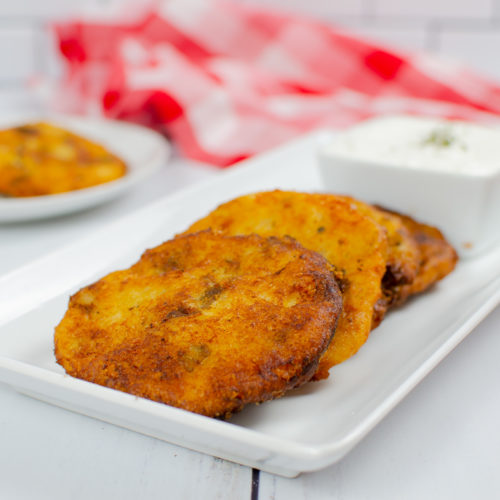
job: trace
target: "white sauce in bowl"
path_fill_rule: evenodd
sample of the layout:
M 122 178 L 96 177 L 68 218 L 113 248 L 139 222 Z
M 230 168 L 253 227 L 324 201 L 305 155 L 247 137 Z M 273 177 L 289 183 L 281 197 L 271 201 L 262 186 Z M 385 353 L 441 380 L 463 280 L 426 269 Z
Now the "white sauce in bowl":
M 435 170 L 471 174 L 489 174 L 500 171 L 500 128 L 489 127 L 464 122 L 439 119 L 408 116 L 393 116 L 368 120 L 336 136 L 334 141 L 325 148 L 325 152 L 346 158 L 416 169 Z

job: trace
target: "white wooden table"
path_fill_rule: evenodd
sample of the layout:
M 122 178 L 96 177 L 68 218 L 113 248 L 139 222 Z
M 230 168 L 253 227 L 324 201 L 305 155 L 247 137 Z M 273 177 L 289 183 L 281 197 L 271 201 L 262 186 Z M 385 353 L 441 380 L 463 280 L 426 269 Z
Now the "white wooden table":
M 285 479 L 194 452 L 28 398 L 0 384 L 0 500 L 143 499 L 291 500 L 356 499 L 447 499 L 460 500 L 500 498 L 500 311 L 497 309 L 450 355 L 355 449 L 339 463 L 322 471 L 302 475 L 294 479 Z M 84 235 L 162 195 L 217 173 L 209 168 L 178 160 L 125 197 L 108 205 L 75 215 L 42 222 L 0 226 L 0 276 L 57 247 Z

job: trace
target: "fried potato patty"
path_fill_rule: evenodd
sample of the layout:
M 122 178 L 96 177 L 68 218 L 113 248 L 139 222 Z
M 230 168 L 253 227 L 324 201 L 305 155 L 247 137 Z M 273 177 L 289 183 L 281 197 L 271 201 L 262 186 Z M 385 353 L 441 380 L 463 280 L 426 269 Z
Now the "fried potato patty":
M 324 194 L 274 191 L 253 194 L 240 197 L 221 205 L 206 217 L 194 223 L 184 234 L 209 228 L 213 230 L 235 235 L 256 233 L 265 236 L 291 236 L 307 248 L 321 253 L 335 268 L 343 288 L 343 310 L 332 342 L 320 361 L 320 365 L 314 379 L 326 378 L 330 368 L 355 354 L 367 338 L 371 330 L 375 306 L 382 296 L 381 281 L 386 269 L 387 239 L 385 230 L 348 198 Z
M 0 131 L 0 194 L 13 197 L 25 197 L 47 195 L 71 191 L 93 186 L 114 180 L 126 174 L 125 163 L 101 146 L 61 128 L 45 123 L 35 123 Z
M 372 329 L 377 327 L 383 319 L 388 309 L 389 304 L 384 297 L 390 297 L 398 293 L 401 286 L 411 284 L 416 278 L 420 268 L 421 256 L 421 250 L 413 234 L 398 214 L 386 211 L 349 197 L 344 197 L 349 201 L 356 204 L 361 211 L 374 220 L 386 230 L 387 239 L 386 270 L 382 279 L 382 290 L 383 298 L 377 302 L 374 311 Z
M 386 229 L 388 241 L 388 248 L 386 264 L 386 272 L 384 276 L 382 284 L 383 288 L 389 289 L 396 285 L 407 284 L 412 283 L 418 274 L 421 257 L 421 251 L 411 232 L 400 217 L 395 214 L 380 210 L 370 205 L 371 215 L 380 225 Z
M 209 416 L 226 418 L 249 403 L 257 403 L 277 397 L 309 380 L 315 372 L 321 355 L 329 345 L 342 307 L 341 294 L 329 263 L 320 254 L 306 249 L 290 238 L 263 238 L 259 236 L 228 236 L 205 231 L 171 240 L 145 252 L 139 261 L 128 269 L 112 273 L 72 296 L 68 310 L 55 331 L 55 352 L 57 360 L 70 375 L 146 398 Z
M 400 305 L 406 301 L 410 296 L 421 293 L 453 271 L 456 265 L 458 258 L 456 251 L 447 241 L 439 229 L 429 225 L 419 222 L 408 216 L 394 212 L 385 211 L 399 217 L 407 229 L 418 246 L 420 251 L 420 257 L 418 271 L 415 278 L 412 282 L 395 286 L 389 292 L 384 294 L 385 307 L 390 307 Z

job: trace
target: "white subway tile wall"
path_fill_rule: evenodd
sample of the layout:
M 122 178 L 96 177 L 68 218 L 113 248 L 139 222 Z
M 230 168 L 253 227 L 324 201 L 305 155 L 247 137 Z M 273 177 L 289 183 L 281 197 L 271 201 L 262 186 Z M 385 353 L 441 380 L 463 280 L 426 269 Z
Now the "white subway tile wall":
M 38 64 L 37 43 L 39 32 L 36 26 L 18 24 L 17 26 L 6 23 L 5 26 L 0 25 L 0 84 L 10 84 L 17 85 L 36 71 L 41 69 Z
M 478 33 L 474 31 L 454 30 L 452 29 L 444 31 L 440 34 L 440 51 L 445 54 L 468 61 L 483 74 L 491 74 L 500 80 L 500 30 L 497 26 L 482 30 Z
M 373 0 L 373 9 L 375 14 L 380 17 L 408 17 L 413 18 L 418 17 L 428 19 L 428 18 L 437 19 L 488 19 L 493 15 L 495 0 L 420 0 L 416 1 L 402 0 Z
M 500 82 L 500 0 L 276 0 L 233 0 L 245 3 L 306 15 L 343 28 L 388 46 L 408 50 L 428 50 L 464 62 L 479 72 Z M 0 0 L 0 89 L 19 92 L 31 77 L 43 74 L 53 75 L 56 67 L 53 56 L 54 48 L 48 35 L 48 23 L 57 16 L 66 16 L 83 9 L 98 12 L 121 3 L 126 4 L 129 0 L 20 0 L 16 1 Z

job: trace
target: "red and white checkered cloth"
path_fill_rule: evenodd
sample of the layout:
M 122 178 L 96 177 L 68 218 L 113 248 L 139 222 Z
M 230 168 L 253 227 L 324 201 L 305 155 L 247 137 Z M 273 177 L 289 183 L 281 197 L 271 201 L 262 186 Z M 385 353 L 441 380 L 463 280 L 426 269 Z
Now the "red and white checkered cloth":
M 59 106 L 66 110 L 84 112 L 98 108 L 108 117 L 130 120 L 165 131 L 188 157 L 222 166 L 226 166 L 267 149 L 311 129 L 322 127 L 341 128 L 377 114 L 406 112 L 486 122 L 497 121 L 500 110 L 500 87 L 475 75 L 463 67 L 422 54 L 404 53 L 376 46 L 339 30 L 302 17 L 281 14 L 220 0 L 207 2 L 175 0 L 155 5 L 138 19 L 117 21 L 75 21 L 58 24 L 56 30 L 61 52 L 69 65 L 57 97 Z

